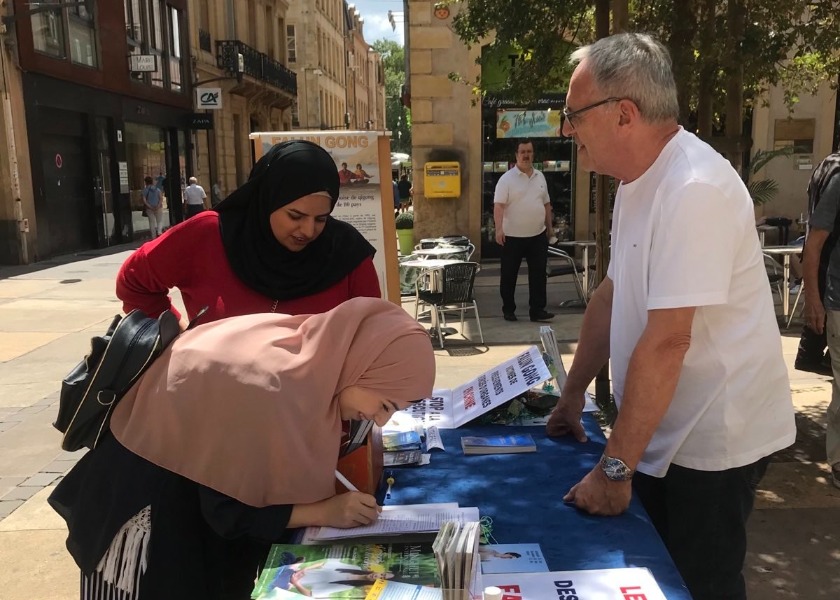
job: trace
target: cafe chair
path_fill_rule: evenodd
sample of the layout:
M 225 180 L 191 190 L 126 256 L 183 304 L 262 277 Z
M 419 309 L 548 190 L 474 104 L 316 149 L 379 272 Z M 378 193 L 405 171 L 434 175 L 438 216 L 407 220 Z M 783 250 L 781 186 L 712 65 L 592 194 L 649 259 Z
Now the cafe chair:
M 480 268 L 477 262 L 461 262 L 446 265 L 437 271 L 437 280 L 432 282 L 427 289 L 423 289 L 419 282 L 416 288 L 415 319 L 420 315 L 421 304 L 433 312 L 433 322 L 436 326 L 431 333 L 438 336 L 441 349 L 444 349 L 444 335 L 443 330 L 446 325 L 446 313 L 460 312 L 461 318 L 461 331 L 463 336 L 464 328 L 464 312 L 474 310 L 477 325 L 482 345 L 484 341 L 477 304 L 474 295 L 475 277 Z
M 765 268 L 771 288 L 771 292 L 774 290 L 778 294 L 780 302 L 782 301 L 782 293 L 788 293 L 788 291 L 783 289 L 783 271 L 782 267 L 774 257 L 765 253 L 763 255 Z
M 583 289 L 580 275 L 580 271 L 573 257 L 563 250 L 549 245 L 548 250 L 548 266 L 546 274 L 548 278 L 560 276 L 571 275 L 578 295 L 578 299 L 561 303 L 562 307 L 568 302 L 579 302 L 585 306 L 588 301 L 587 295 Z M 557 259 L 557 264 L 553 264 L 553 259 Z
M 789 329 L 792 322 L 796 314 L 804 288 L 804 282 L 800 282 L 798 290 L 796 294 L 795 299 L 789 314 L 787 323 L 785 328 Z M 804 311 L 804 300 L 800 311 L 800 312 Z

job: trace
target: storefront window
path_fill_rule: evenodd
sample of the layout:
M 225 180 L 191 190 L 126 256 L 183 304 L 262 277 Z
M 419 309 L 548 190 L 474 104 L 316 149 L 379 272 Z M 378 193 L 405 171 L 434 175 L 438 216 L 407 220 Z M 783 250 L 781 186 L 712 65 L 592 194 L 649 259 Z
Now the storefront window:
M 145 186 L 144 179 L 151 176 L 154 185 L 164 191 L 167 176 L 166 147 L 166 130 L 149 125 L 127 122 L 125 128 L 126 159 L 128 163 L 131 211 L 133 228 L 134 232 L 144 234 L 149 232 L 149 222 L 144 213 L 143 206 L 142 192 Z M 169 206 L 170 200 L 164 196 L 164 208 L 163 227 L 169 226 Z
M 68 55 L 72 63 L 93 67 L 98 66 L 96 39 L 94 0 L 88 0 L 84 5 L 60 8 L 31 15 L 31 22 L 34 47 L 36 51 L 61 59 L 67 59 Z M 54 1 L 46 4 L 60 4 Z
M 183 17 L 180 11 L 163 0 L 124 0 L 126 24 L 126 35 L 131 55 L 155 55 L 156 70 L 150 73 L 138 72 L 132 73 L 132 77 L 147 84 L 180 93 L 184 91 L 183 80 L 183 42 L 181 31 Z

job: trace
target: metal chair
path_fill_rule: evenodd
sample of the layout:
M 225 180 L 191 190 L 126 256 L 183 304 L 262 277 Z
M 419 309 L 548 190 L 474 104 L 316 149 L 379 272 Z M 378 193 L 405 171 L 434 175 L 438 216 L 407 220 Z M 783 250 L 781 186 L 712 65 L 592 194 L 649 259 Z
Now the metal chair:
M 420 303 L 426 305 L 432 313 L 433 326 L 436 330 L 431 334 L 437 334 L 441 349 L 445 348 L 443 330 L 446 325 L 446 312 L 460 312 L 461 318 L 461 332 L 464 332 L 464 312 L 472 309 L 475 313 L 475 317 L 482 345 L 484 341 L 477 304 L 474 297 L 474 285 L 476 275 L 480 268 L 477 262 L 460 262 L 447 265 L 439 269 L 438 278 L 428 289 L 421 289 L 419 280 L 416 287 L 415 320 L 420 312 Z
M 779 296 L 780 301 L 782 301 L 782 294 L 787 292 L 787 290 L 782 290 L 784 276 L 783 278 L 782 268 L 778 261 L 771 255 L 765 253 L 763 254 L 765 267 L 770 285 L 771 285 L 771 291 L 775 287 L 776 292 Z
M 578 300 L 567 300 L 559 304 L 565 306 L 571 303 L 581 303 L 584 307 L 588 302 L 587 295 L 583 289 L 580 277 L 580 271 L 574 258 L 566 252 L 553 246 L 548 246 L 548 255 L 549 261 L 546 275 L 550 278 L 555 276 L 572 275 L 573 279 L 578 295 Z M 562 264 L 556 265 L 551 264 L 552 257 L 560 260 Z

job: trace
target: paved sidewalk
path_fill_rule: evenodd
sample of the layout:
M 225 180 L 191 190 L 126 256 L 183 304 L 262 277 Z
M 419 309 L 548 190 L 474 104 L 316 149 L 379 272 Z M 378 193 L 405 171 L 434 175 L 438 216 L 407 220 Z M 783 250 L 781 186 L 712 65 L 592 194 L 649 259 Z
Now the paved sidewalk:
M 0 267 L 0 566 L 0 600 L 68 600 L 78 598 L 78 571 L 63 546 L 67 530 L 45 501 L 54 486 L 82 454 L 60 451 L 60 434 L 52 428 L 61 378 L 86 354 L 91 336 L 103 333 L 113 316 L 122 309 L 113 292 L 115 273 L 132 248 L 127 246 L 46 261 L 30 267 Z M 830 379 L 790 370 L 799 427 L 797 444 L 775 458 L 761 487 L 753 520 L 746 570 L 751 598 L 756 600 L 840 598 L 840 491 L 830 486 L 823 445 L 824 412 L 830 398 Z M 524 308 L 520 309 L 520 321 L 513 323 L 502 320 L 498 296 L 498 265 L 488 264 L 483 267 L 476 287 L 486 346 L 475 346 L 455 335 L 444 350 L 437 350 L 437 386 L 452 387 L 505 360 L 538 339 L 538 325 L 530 322 Z M 550 310 L 559 314 L 552 323 L 566 361 L 570 362 L 582 319 L 581 309 L 557 309 L 556 303 L 576 297 L 570 282 L 553 278 L 549 286 Z M 786 361 L 792 366 L 799 333 L 781 332 Z M 522 273 L 516 301 L 527 308 L 527 282 Z M 477 331 L 468 317 L 466 336 L 477 340 Z M 413 312 L 410 301 L 404 307 Z

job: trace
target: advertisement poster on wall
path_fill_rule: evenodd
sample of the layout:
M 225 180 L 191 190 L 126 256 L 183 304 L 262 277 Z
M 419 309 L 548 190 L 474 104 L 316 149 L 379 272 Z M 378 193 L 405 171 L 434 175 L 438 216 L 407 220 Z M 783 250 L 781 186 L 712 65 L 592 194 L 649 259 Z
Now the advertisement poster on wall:
M 374 261 L 383 295 L 390 300 L 400 303 L 396 239 L 393 216 L 393 193 L 390 164 L 390 138 L 385 132 L 365 131 L 295 131 L 291 132 L 256 132 L 250 134 L 256 161 L 275 144 L 285 141 L 297 139 L 308 140 L 321 146 L 334 158 L 339 175 L 340 187 L 339 198 L 332 216 L 353 225 L 376 249 Z

